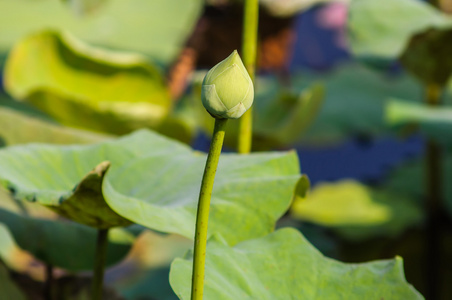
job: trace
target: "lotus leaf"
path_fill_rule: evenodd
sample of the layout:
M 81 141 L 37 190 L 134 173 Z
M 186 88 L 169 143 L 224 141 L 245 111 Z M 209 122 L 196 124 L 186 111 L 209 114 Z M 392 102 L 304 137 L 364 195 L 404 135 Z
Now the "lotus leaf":
M 379 1 L 365 0 L 353 0 L 350 6 L 348 27 L 352 50 L 357 56 L 365 58 L 402 59 L 403 65 L 422 81 L 427 84 L 433 83 L 442 85 L 446 83 L 452 71 L 452 61 L 449 56 L 452 49 L 451 37 L 452 33 L 452 18 L 438 10 L 425 1 L 415 0 L 402 0 L 398 1 L 386 0 Z
M 0 151 L 0 182 L 19 199 L 25 199 L 45 205 L 65 216 L 94 227 L 103 228 L 128 224 L 128 220 L 159 231 L 177 233 L 189 238 L 193 238 L 199 187 L 206 158 L 203 154 L 193 151 L 187 146 L 146 130 L 142 130 L 125 137 L 89 146 L 65 146 L 43 145 L 12 146 Z M 265 235 L 273 230 L 276 220 L 288 209 L 296 183 L 299 178 L 299 163 L 295 151 L 252 154 L 248 156 L 229 154 L 222 155 L 212 197 L 210 233 L 219 232 L 232 244 L 251 238 Z M 110 171 L 105 175 L 110 164 Z
M 272 299 L 351 299 L 424 299 L 404 278 L 402 260 L 399 256 L 394 259 L 358 264 L 347 264 L 325 257 L 316 249 L 297 231 L 291 228 L 284 228 L 261 238 L 243 242 L 233 247 L 229 247 L 220 239 L 211 239 L 208 243 L 206 261 L 206 275 L 204 293 L 204 298 L 221 300 L 240 299 Z M 170 284 L 180 299 L 190 299 L 192 259 L 192 254 L 188 253 L 185 259 L 176 259 L 172 264 L 170 274 Z

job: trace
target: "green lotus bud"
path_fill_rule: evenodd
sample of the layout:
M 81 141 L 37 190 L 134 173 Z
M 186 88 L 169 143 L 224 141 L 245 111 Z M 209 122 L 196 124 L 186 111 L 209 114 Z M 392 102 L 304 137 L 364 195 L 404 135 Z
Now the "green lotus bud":
M 236 50 L 234 50 L 232 54 L 212 68 L 206 75 L 203 81 L 201 94 L 202 102 L 207 111 L 214 117 L 221 119 L 227 118 L 236 119 L 241 117 L 252 105 L 254 97 L 254 90 L 252 81 Z

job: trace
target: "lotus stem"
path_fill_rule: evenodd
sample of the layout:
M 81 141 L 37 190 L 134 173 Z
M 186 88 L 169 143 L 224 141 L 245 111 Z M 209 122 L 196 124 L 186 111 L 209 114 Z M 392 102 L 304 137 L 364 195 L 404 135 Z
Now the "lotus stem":
M 201 185 L 197 212 L 196 227 L 194 247 L 194 252 L 192 280 L 191 300 L 202 300 L 204 287 L 206 248 L 209 211 L 211 198 L 215 176 L 223 144 L 227 119 L 215 119 L 215 125 L 211 144 L 206 163 Z
M 53 300 L 54 298 L 53 293 L 54 295 L 54 282 L 53 271 L 53 267 L 51 264 L 47 264 L 45 265 L 45 269 L 46 279 L 44 285 L 44 299 L 49 300 Z
M 98 229 L 98 231 L 95 254 L 94 268 L 94 272 L 92 284 L 92 300 L 102 300 L 104 270 L 106 259 L 108 240 L 108 229 Z
M 426 245 L 426 259 L 427 267 L 428 289 L 427 294 L 429 299 L 438 299 L 438 293 L 441 280 L 440 272 L 441 268 L 441 232 L 441 211 L 442 207 L 441 198 L 442 185 L 441 164 L 441 148 L 435 140 L 428 138 L 426 146 L 425 158 L 426 164 L 425 168 L 426 176 L 426 190 L 427 194 L 425 206 L 427 213 Z M 425 102 L 431 106 L 439 106 L 441 95 L 442 90 L 441 86 L 434 84 L 428 84 L 426 88 Z
M 243 33 L 242 38 L 242 56 L 244 64 L 254 84 L 255 81 L 255 72 L 257 49 L 258 18 L 259 14 L 259 9 L 258 0 L 244 0 L 244 7 Z M 238 142 L 238 152 L 242 154 L 246 154 L 250 153 L 252 145 L 252 123 L 253 119 L 252 112 L 252 107 L 240 118 Z

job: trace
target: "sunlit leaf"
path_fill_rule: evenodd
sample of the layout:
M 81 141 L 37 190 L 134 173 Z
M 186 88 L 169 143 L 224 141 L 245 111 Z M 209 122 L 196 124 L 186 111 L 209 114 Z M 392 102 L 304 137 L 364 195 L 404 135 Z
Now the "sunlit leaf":
M 166 116 L 171 107 L 168 91 L 162 76 L 159 71 L 140 56 L 133 54 L 115 53 L 88 46 L 68 35 L 50 31 L 44 31 L 27 37 L 17 44 L 10 54 L 5 69 L 5 88 L 15 99 L 27 101 L 50 115 L 63 124 L 95 130 L 120 134 L 126 133 L 141 127 L 157 127 Z
M 234 299 L 266 299 L 270 300 L 283 299 L 337 299 L 424 299 L 405 279 L 401 257 L 393 259 L 360 264 L 346 264 L 325 257 L 316 249 L 296 230 L 289 228 L 285 228 L 258 239 L 243 242 L 232 248 L 215 239 L 211 239 L 208 243 L 206 259 L 206 269 L 204 299 L 211 299 L 225 300 Z M 176 259 L 171 266 L 170 279 L 171 286 L 180 299 L 190 299 L 192 256 L 190 252 L 185 259 Z
M 376 189 L 372 189 L 356 181 L 350 180 L 346 180 L 335 183 L 324 183 L 317 185 L 305 199 L 296 199 L 292 206 L 291 211 L 293 217 L 302 220 L 329 227 L 334 229 L 344 236 L 351 239 L 361 239 L 370 238 L 376 236 L 389 236 L 394 237 L 398 235 L 408 228 L 418 224 L 422 221 L 423 217 L 422 209 L 414 203 L 406 196 Z
M 193 239 L 197 204 L 201 179 L 206 159 L 205 155 L 193 151 L 187 146 L 146 130 L 142 130 L 123 138 L 87 146 L 65 146 L 43 145 L 13 146 L 0 151 L 0 180 L 17 198 L 34 201 L 47 206 L 62 214 L 85 224 L 97 227 L 123 226 L 126 219 L 158 231 L 176 233 Z M 295 151 L 252 154 L 248 156 L 225 154 L 220 159 L 212 197 L 211 218 L 209 224 L 210 233 L 219 232 L 232 244 L 250 238 L 264 235 L 273 230 L 276 220 L 288 209 L 299 174 L 299 163 Z M 108 165 L 107 160 L 111 163 L 110 169 L 104 178 Z M 115 214 L 120 214 L 124 219 Z
M 294 217 L 310 221 L 329 226 L 348 225 L 378 225 L 388 221 L 391 217 L 391 211 L 386 206 L 374 201 L 365 186 L 353 181 L 344 181 L 337 184 L 320 184 L 316 186 L 306 199 L 294 202 L 292 206 L 292 213 Z

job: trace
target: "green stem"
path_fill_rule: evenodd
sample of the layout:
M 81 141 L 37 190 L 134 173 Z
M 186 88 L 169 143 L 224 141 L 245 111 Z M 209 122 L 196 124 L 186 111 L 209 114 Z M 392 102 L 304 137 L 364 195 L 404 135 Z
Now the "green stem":
M 46 280 L 44 284 L 44 299 L 48 300 L 52 300 L 54 298 L 53 295 L 54 280 L 53 275 L 53 266 L 49 264 L 46 264 L 45 266 Z
M 441 148 L 436 141 L 429 138 L 427 140 L 425 156 L 426 156 L 426 190 L 427 194 L 425 206 L 427 213 L 426 243 L 427 247 L 426 251 L 427 273 L 428 286 L 427 294 L 429 299 L 437 299 L 441 278 L 440 274 L 442 257 L 440 237 L 441 221 L 441 191 L 442 187 L 441 164 Z M 431 83 L 426 88 L 425 102 L 431 106 L 438 106 L 440 101 L 442 87 Z
M 259 9 L 258 0 L 244 0 L 244 7 L 243 33 L 242 38 L 242 56 L 244 64 L 254 84 L 256 62 L 257 46 L 258 21 Z M 245 155 L 251 151 L 252 141 L 252 106 L 240 119 L 238 143 L 238 152 Z
M 94 272 L 92 284 L 92 300 L 102 300 L 103 283 L 104 271 L 106 259 L 106 255 L 108 242 L 108 229 L 98 229 L 98 233 L 96 245 L 96 249 L 94 267 Z
M 194 247 L 194 253 L 193 266 L 191 300 L 202 300 L 203 296 L 205 264 L 206 249 L 208 222 L 210 203 L 213 186 L 217 167 L 223 144 L 227 119 L 216 119 L 212 140 L 210 147 L 202 180 L 199 198 L 196 223 L 196 229 Z

